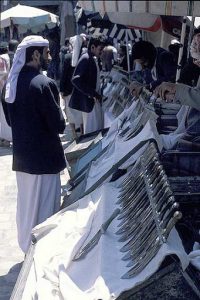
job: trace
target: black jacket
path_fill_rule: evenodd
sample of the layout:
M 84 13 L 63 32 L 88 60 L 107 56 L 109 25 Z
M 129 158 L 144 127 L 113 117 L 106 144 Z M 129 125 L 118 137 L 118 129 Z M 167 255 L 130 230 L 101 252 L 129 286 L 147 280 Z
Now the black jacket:
M 153 80 L 151 83 L 152 90 L 153 90 L 160 84 L 164 81 L 175 82 L 177 66 L 174 60 L 173 54 L 170 52 L 160 47 L 155 48 L 157 49 L 156 66 L 157 80 Z
M 69 107 L 70 107 L 77 110 L 85 112 L 91 112 L 94 106 L 94 99 L 93 99 L 97 94 L 96 90 L 97 74 L 97 69 L 96 64 L 94 58 L 90 52 L 83 54 L 80 58 L 78 62 L 78 64 L 74 72 L 72 79 L 72 83 L 74 87 L 73 89 L 71 98 L 69 103 Z
M 69 54 L 65 54 L 64 59 L 63 67 L 61 72 L 60 85 L 60 92 L 62 92 L 64 96 L 67 96 L 71 94 L 72 92 L 73 86 L 71 81 L 73 73 L 75 68 L 71 66 L 72 57 L 72 53 L 67 53 Z
M 183 83 L 187 85 L 195 87 L 197 84 L 200 74 L 200 68 L 196 65 L 193 63 L 193 59 L 191 58 L 190 58 L 181 71 L 179 80 L 178 81 L 178 82 Z
M 65 168 L 66 164 L 63 150 L 59 135 L 65 128 L 65 122 L 59 106 L 59 93 L 55 82 L 51 79 L 41 74 L 35 69 L 31 67 L 25 66 L 21 71 L 18 78 L 16 98 L 13 104 L 6 104 L 7 110 L 7 120 L 12 129 L 13 141 L 13 170 L 33 174 L 56 174 Z

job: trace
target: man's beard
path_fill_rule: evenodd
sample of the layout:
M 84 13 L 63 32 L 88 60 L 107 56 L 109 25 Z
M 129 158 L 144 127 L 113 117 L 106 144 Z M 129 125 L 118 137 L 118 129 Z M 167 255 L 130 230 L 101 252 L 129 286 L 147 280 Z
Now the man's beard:
M 44 59 L 42 55 L 40 57 L 40 69 L 44 71 L 47 71 L 48 67 L 48 62 Z

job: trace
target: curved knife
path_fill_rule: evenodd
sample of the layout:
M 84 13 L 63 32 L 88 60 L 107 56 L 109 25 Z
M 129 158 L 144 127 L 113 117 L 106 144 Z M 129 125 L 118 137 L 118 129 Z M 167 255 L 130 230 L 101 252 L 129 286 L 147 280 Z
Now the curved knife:
M 99 240 L 100 240 L 102 234 L 104 234 L 107 229 L 116 216 L 119 214 L 120 210 L 118 207 L 112 214 L 106 222 L 102 224 L 100 228 L 96 234 L 94 236 L 85 246 L 80 248 L 77 253 L 72 260 L 75 261 L 81 259 L 85 257 L 89 251 L 95 247 L 95 245 L 97 245 Z

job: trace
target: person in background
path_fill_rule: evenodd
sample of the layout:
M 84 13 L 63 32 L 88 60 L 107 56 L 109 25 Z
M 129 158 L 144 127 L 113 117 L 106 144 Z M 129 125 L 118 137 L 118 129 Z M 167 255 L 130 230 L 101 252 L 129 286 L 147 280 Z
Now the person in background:
M 72 90 L 72 85 L 71 81 L 73 73 L 74 70 L 77 65 L 78 61 L 82 54 L 86 53 L 87 51 L 87 38 L 85 34 L 79 34 L 81 35 L 76 35 L 72 37 L 70 37 L 70 43 L 72 47 L 72 51 L 71 54 L 66 57 L 64 68 L 62 71 L 61 76 L 60 89 L 61 87 L 61 96 L 62 96 L 64 100 L 65 112 L 72 131 L 73 138 L 75 139 L 79 136 L 77 136 L 77 132 L 80 127 L 80 134 L 83 134 L 83 121 L 82 112 L 73 108 L 69 107 L 69 103 L 70 97 Z
M 81 55 L 87 52 L 89 39 L 89 36 L 85 35 L 87 34 L 81 33 L 80 36 L 82 39 L 82 44 L 80 54 Z
M 118 60 L 118 64 L 123 70 L 128 71 L 127 53 L 127 49 L 126 45 L 121 45 L 118 51 L 119 58 Z
M 173 54 L 171 52 L 167 51 L 161 47 L 155 48 L 153 44 L 147 41 L 139 41 L 134 44 L 132 48 L 132 57 L 133 63 L 141 66 L 141 69 L 149 71 L 144 74 L 145 78 L 144 79 L 146 87 L 152 92 L 161 82 L 166 81 L 175 82 L 176 72 L 177 68 L 177 64 L 175 63 Z
M 102 70 L 106 72 L 110 72 L 113 66 L 117 61 L 117 49 L 113 46 L 112 42 L 108 41 L 108 42 L 104 48 L 101 56 L 102 68 Z
M 67 39 L 66 37 L 65 41 L 64 46 L 61 47 L 59 55 L 60 59 L 60 72 L 62 72 L 64 62 L 65 58 L 65 56 L 67 53 L 71 53 L 72 51 L 72 46 L 68 37 Z
M 71 80 L 75 68 L 72 64 L 72 59 L 73 51 L 79 51 L 79 57 L 82 48 L 82 44 L 78 49 L 76 49 L 77 43 L 74 43 L 75 39 L 70 39 L 71 51 L 64 56 L 63 68 L 62 68 L 60 80 L 60 89 L 61 95 L 65 103 L 64 102 L 64 107 L 65 113 L 71 129 L 73 137 L 73 139 L 75 139 L 79 136 L 77 136 L 76 128 L 80 128 L 81 133 L 83 133 L 83 127 L 82 122 L 83 124 L 82 118 L 82 114 L 80 111 L 73 109 L 69 107 L 69 102 L 71 95 L 73 87 Z M 75 48 L 72 47 L 73 43 L 75 47 Z
M 180 47 L 181 49 L 180 43 L 172 43 L 174 44 L 170 44 L 168 47 L 169 52 L 171 52 L 173 54 L 174 60 L 175 63 L 178 64 L 178 59 L 179 53 Z
M 187 85 L 179 83 L 176 83 L 164 82 L 156 88 L 154 92 L 154 93 L 157 97 L 161 97 L 164 101 L 168 102 L 177 103 L 190 106 L 197 109 L 198 110 L 200 110 L 200 92 L 199 88 L 195 87 L 191 87 Z
M 100 73 L 97 59 L 101 56 L 103 49 L 105 45 L 105 38 L 101 37 L 92 37 L 89 42 L 88 48 L 88 52 L 82 55 L 79 60 L 73 75 L 72 79 L 73 89 L 69 104 L 69 107 L 81 111 L 83 116 L 83 126 L 84 134 L 98 130 L 103 129 L 103 124 L 101 104 L 102 97 L 100 93 Z
M 178 81 L 178 82 L 186 84 L 190 86 L 195 86 L 200 85 L 198 82 L 200 74 L 200 33 L 197 33 L 193 38 L 190 47 L 190 56 L 187 63 L 181 71 L 179 80 Z
M 6 42 L 0 42 L 0 96 L 1 94 L 6 81 L 10 68 L 10 59 L 8 53 L 8 43 Z
M 10 69 L 10 59 L 8 53 L 8 43 L 6 42 L 1 42 L 0 45 L 0 146 L 4 146 L 9 147 L 12 140 L 12 136 L 11 129 L 8 125 L 6 121 L 5 116 L 2 105 L 3 91 L 5 87 L 5 85 Z
M 40 36 L 35 35 L 24 38 L 17 48 L 14 59 L 12 68 L 9 74 L 6 86 L 5 101 L 4 105 L 8 122 L 12 129 L 13 141 L 13 164 L 12 168 L 16 173 L 18 193 L 17 198 L 17 214 L 16 218 L 18 233 L 18 240 L 20 247 L 25 254 L 27 252 L 31 243 L 31 232 L 33 227 L 44 221 L 55 213 L 59 211 L 60 207 L 61 192 L 60 173 L 66 166 L 65 156 L 59 136 L 65 130 L 65 121 L 61 110 L 59 106 L 59 93 L 55 81 L 46 76 L 41 73 L 42 68 L 46 69 L 50 59 L 49 48 L 49 41 Z
M 8 53 L 10 60 L 10 67 L 12 67 L 14 55 L 16 51 L 17 47 L 19 43 L 17 40 L 13 39 L 12 38 L 9 42 L 8 47 L 9 51 Z
M 167 102 L 172 102 L 190 106 L 190 108 L 187 115 L 185 124 L 186 130 L 186 132 L 182 138 L 187 141 L 200 143 L 200 89 L 197 87 L 191 87 L 187 85 L 179 83 L 175 84 L 176 83 L 163 82 L 161 85 L 156 88 L 154 92 L 157 97 L 160 96 L 161 98 Z
M 70 38 L 70 43 L 71 43 L 73 48 L 72 55 L 72 66 L 75 67 L 77 66 L 78 61 L 82 54 L 86 53 L 87 51 L 87 36 L 83 33 L 79 35 L 76 35 Z
M 59 55 L 60 51 L 60 45 L 59 38 L 56 33 L 52 32 L 50 32 L 47 37 L 49 41 L 49 46 L 51 58 L 52 58 L 48 66 L 47 72 L 47 76 L 55 80 L 58 80 L 59 78 L 59 71 L 60 59 Z

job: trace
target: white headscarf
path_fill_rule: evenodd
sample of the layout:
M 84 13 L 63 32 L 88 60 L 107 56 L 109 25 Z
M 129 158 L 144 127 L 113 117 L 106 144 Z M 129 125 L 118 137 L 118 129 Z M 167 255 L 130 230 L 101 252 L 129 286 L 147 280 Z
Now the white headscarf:
M 38 36 L 35 35 L 31 36 L 26 36 L 18 46 L 16 52 L 14 56 L 13 63 L 12 67 L 8 76 L 7 82 L 6 86 L 5 101 L 9 103 L 13 103 L 15 101 L 16 95 L 16 90 L 18 77 L 21 70 L 25 63 L 26 55 L 26 48 L 33 46 L 49 47 L 49 42 L 41 36 Z
M 77 65 L 80 55 L 81 48 L 84 40 L 86 37 L 86 35 L 84 34 L 79 34 L 81 35 L 77 35 L 70 38 L 70 43 L 71 43 L 73 48 L 72 57 L 72 64 L 71 62 L 72 67 L 75 67 Z

